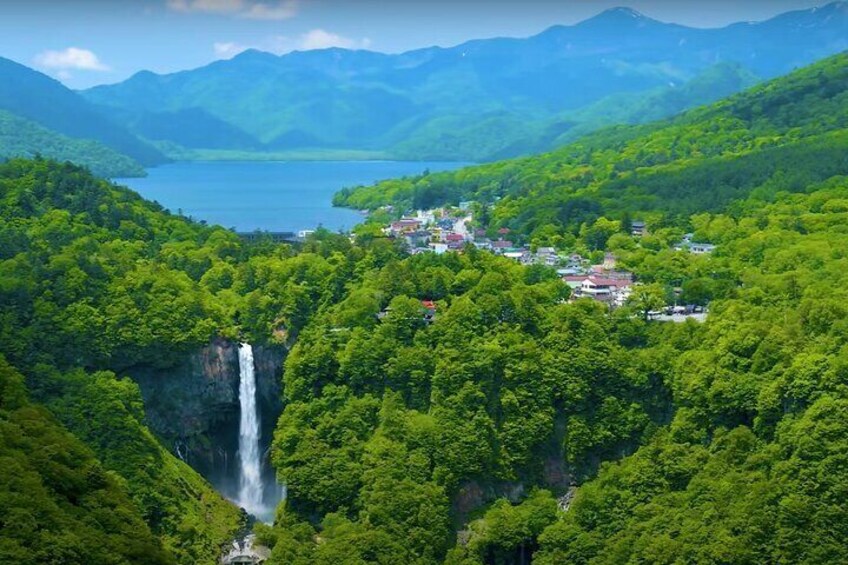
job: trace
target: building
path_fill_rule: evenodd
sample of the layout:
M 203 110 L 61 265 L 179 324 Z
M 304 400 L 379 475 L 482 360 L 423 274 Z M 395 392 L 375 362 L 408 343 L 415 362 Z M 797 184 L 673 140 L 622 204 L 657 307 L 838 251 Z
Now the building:
M 675 245 L 674 249 L 678 251 L 687 251 L 693 254 L 707 254 L 711 253 L 715 250 L 716 246 L 709 243 L 700 243 L 694 241 L 694 234 L 688 233 L 683 236 L 682 241 Z
M 631 235 L 635 237 L 641 237 L 647 234 L 647 230 L 645 222 L 641 221 L 633 221 L 631 225 Z
M 269 240 L 275 243 L 282 243 L 295 242 L 297 239 L 294 232 L 272 232 L 256 231 L 254 232 L 238 232 L 237 235 L 243 240 L 247 242 L 264 241 Z
M 433 242 L 428 245 L 436 254 L 445 254 L 448 250 L 448 244 L 440 242 Z
M 415 218 L 403 218 L 399 220 L 391 223 L 389 231 L 391 235 L 402 235 L 408 233 L 419 231 L 421 227 L 422 222 Z
M 689 252 L 695 254 L 706 254 L 711 253 L 715 250 L 716 246 L 712 244 L 704 243 L 691 243 L 689 246 Z
M 607 304 L 611 307 L 620 307 L 626 302 L 631 293 L 632 279 L 628 278 L 611 278 L 592 274 L 588 275 L 567 275 L 562 279 L 573 290 L 573 299 L 588 298 Z

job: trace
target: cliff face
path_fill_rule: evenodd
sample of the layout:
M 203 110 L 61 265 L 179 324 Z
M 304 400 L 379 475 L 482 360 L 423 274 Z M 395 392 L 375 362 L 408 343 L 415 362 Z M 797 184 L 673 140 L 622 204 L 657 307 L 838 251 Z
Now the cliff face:
M 176 365 L 167 369 L 139 366 L 124 371 L 139 384 L 144 400 L 148 425 L 171 450 L 197 470 L 225 494 L 235 494 L 238 467 L 239 383 L 238 344 L 231 341 L 218 340 L 189 355 Z M 257 345 L 253 347 L 258 400 L 262 425 L 262 442 L 267 449 L 277 419 L 282 409 L 282 367 L 287 351 L 286 347 Z

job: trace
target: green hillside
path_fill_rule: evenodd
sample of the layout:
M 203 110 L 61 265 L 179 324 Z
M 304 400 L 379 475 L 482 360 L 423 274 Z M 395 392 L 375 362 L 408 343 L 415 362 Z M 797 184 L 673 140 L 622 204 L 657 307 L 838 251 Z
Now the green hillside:
M 14 115 L 4 110 L 0 110 L 0 158 L 41 156 L 59 161 L 70 161 L 88 168 L 96 175 L 109 178 L 141 176 L 145 174 L 144 168 L 137 162 L 131 158 L 121 154 L 96 141 L 70 138 L 47 129 L 33 122 Z
M 759 82 L 758 77 L 739 64 L 723 63 L 707 69 L 690 80 L 673 86 L 663 86 L 643 92 L 615 94 L 583 107 L 541 119 L 529 119 L 518 112 L 495 112 L 475 118 L 452 116 L 436 119 L 405 136 L 392 151 L 399 158 L 416 159 L 420 154 L 441 159 L 451 159 L 456 155 L 469 155 L 473 161 L 488 161 L 541 152 L 565 145 L 602 128 L 614 125 L 642 124 L 673 116 L 687 109 L 713 102 L 743 90 Z
M 74 166 L 41 160 L 12 160 L 0 166 L 0 413 L 5 430 L 0 456 L 16 461 L 3 481 L 24 477 L 43 511 L 34 512 L 19 488 L 0 498 L 5 516 L 22 516 L 21 521 L 1 520 L 0 550 L 14 556 L 60 538 L 50 549 L 83 548 L 103 540 L 121 562 L 138 562 L 136 550 L 180 563 L 213 563 L 244 518 L 148 432 L 137 386 L 124 376 L 135 366 L 170 368 L 189 352 L 217 338 L 290 344 L 282 377 L 284 409 L 275 430 L 270 457 L 289 494 L 272 525 L 255 525 L 258 540 L 272 549 L 270 564 L 398 563 L 468 565 L 668 563 L 840 563 L 848 552 L 848 268 L 847 55 L 841 55 L 728 99 L 661 123 L 608 130 L 543 156 L 387 183 L 342 194 L 349 205 L 428 204 L 472 197 L 491 203 L 490 226 L 511 226 L 523 236 L 599 260 L 607 250 L 640 281 L 626 305 L 614 311 L 592 300 L 568 301 L 571 291 L 551 267 L 529 266 L 470 247 L 462 253 L 408 255 L 396 241 L 364 228 L 355 239 L 320 231 L 296 248 L 263 240 L 247 244 L 229 230 L 192 223 Z M 673 300 L 710 306 L 704 323 L 647 320 L 644 313 Z M 674 247 L 686 231 L 717 246 L 712 254 L 697 255 Z M 45 465 L 59 443 L 73 454 L 58 467 Z M 650 234 L 631 237 L 629 222 L 644 216 Z M 96 517 L 103 507 L 123 510 L 123 523 Z M 48 556 L 61 563 L 86 563 L 74 553 Z M 130 526 L 138 532 L 135 547 L 124 541 Z
M 146 167 L 164 163 L 168 160 L 157 150 L 107 118 L 97 109 L 82 97 L 48 76 L 10 60 L 0 57 L 0 109 L 66 137 L 55 139 L 47 146 L 67 145 L 66 138 L 78 140 L 92 140 L 134 160 Z M 99 159 L 103 151 L 99 148 L 92 153 Z M 39 136 L 43 137 L 44 133 L 40 131 Z
M 848 82 L 848 55 L 842 54 L 712 105 L 693 110 L 673 119 L 636 127 L 618 127 L 593 134 L 552 153 L 415 178 L 389 181 L 374 186 L 343 190 L 336 196 L 335 203 L 356 208 L 376 208 L 384 204 L 421 208 L 467 200 L 495 203 L 491 221 L 529 234 L 540 228 L 575 234 L 581 223 L 603 215 L 658 212 L 686 215 L 700 211 L 720 210 L 732 200 L 748 196 L 756 188 L 759 196 L 766 197 L 787 178 L 792 189 L 801 191 L 809 184 L 848 171 L 846 156 L 848 105 L 845 86 Z
M 60 425 L 47 410 L 28 401 L 22 376 L 0 357 L 0 485 L 0 511 L 3 515 L 0 546 L 0 560 L 6 563 L 60 563 L 125 564 L 141 562 L 163 564 L 174 563 L 142 519 L 140 511 L 127 494 L 125 485 L 96 459 L 92 451 Z

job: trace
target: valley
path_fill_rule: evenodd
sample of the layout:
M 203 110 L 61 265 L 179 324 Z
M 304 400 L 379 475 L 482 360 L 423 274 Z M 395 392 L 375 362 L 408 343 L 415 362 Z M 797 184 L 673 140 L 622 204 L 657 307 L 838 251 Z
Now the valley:
M 610 565 L 622 563 L 841 564 L 848 547 L 848 189 L 848 3 L 839 2 L 753 21 L 703 29 L 664 22 L 623 7 L 528 37 L 473 40 L 459 45 L 385 53 L 357 48 L 357 41 L 277 55 L 250 49 L 203 67 L 172 73 L 139 72 L 124 82 L 77 90 L 25 66 L 0 57 L 0 138 L 0 563 L 90 565 L 263 563 L 267 565 Z M 190 22 L 196 31 L 294 25 L 312 8 L 298 4 L 177 2 L 139 13 L 148 29 Z M 88 72 L 110 73 L 119 62 L 87 58 Z

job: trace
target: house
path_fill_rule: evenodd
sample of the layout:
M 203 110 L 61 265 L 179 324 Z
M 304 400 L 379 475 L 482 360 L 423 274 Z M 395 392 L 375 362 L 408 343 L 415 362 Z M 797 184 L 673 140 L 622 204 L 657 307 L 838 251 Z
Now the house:
M 454 242 L 463 242 L 465 241 L 465 237 L 461 234 L 452 232 L 453 233 L 449 233 L 445 236 L 445 240 L 449 243 Z
M 421 227 L 422 222 L 415 218 L 403 218 L 390 224 L 390 233 L 393 235 L 402 235 L 418 231 Z
M 517 261 L 523 264 L 530 264 L 532 259 L 531 254 L 526 250 L 517 250 L 513 251 L 507 251 L 503 253 L 503 256 Z
M 683 236 L 682 241 L 675 245 L 674 249 L 678 251 L 687 251 L 693 254 L 707 254 L 711 253 L 715 250 L 716 246 L 709 243 L 700 243 L 694 241 L 694 234 L 688 233 Z
M 487 250 L 491 251 L 493 249 L 492 242 L 485 238 L 477 238 L 473 243 L 476 248 L 483 250 Z
M 689 252 L 695 254 L 706 254 L 711 253 L 715 250 L 716 246 L 712 244 L 704 243 L 691 243 L 689 246 Z
M 409 232 L 403 235 L 404 238 L 409 248 L 413 249 L 429 243 L 431 236 L 430 232 L 422 230 L 421 231 Z
M 430 242 L 429 246 L 437 255 L 446 253 L 448 250 L 448 244 L 440 242 Z
M 492 243 L 492 248 L 495 253 L 502 254 L 504 251 L 515 248 L 513 242 L 506 240 L 501 239 Z
M 535 263 L 554 267 L 559 264 L 559 257 L 556 252 L 556 249 L 552 247 L 539 247 L 536 252 L 535 257 Z
M 423 226 L 435 224 L 435 215 L 433 211 L 427 211 L 419 210 L 416 215 L 416 219 L 420 221 Z
M 588 298 L 616 307 L 622 306 L 630 295 L 631 291 L 632 281 L 627 279 L 607 278 L 592 274 L 593 275 L 568 275 L 562 278 L 573 291 L 573 299 Z

